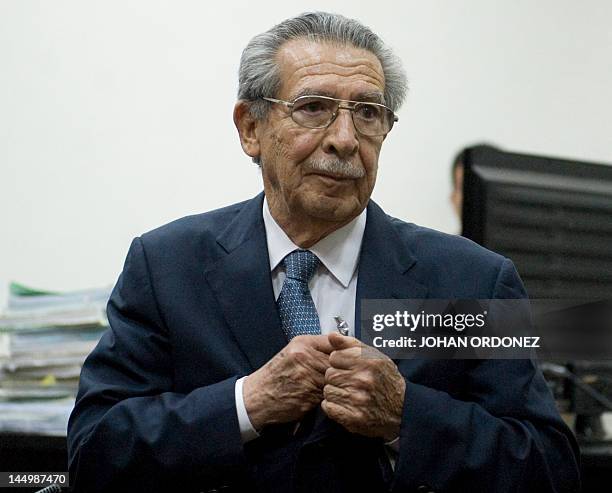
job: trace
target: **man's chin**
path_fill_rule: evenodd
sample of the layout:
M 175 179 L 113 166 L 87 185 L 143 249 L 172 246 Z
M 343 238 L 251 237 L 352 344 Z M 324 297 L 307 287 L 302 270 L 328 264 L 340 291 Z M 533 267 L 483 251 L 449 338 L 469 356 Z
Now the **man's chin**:
M 352 197 L 337 197 L 320 194 L 313 195 L 305 198 L 302 202 L 302 209 L 310 216 L 319 219 L 332 222 L 348 222 L 361 213 L 362 208 L 356 198 Z

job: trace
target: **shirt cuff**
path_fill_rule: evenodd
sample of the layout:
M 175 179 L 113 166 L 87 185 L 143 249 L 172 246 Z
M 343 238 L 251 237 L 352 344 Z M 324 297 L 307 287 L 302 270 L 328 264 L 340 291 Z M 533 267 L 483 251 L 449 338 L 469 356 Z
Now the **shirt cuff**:
M 243 383 L 245 376 L 236 381 L 235 388 L 235 396 L 237 415 L 239 426 L 242 442 L 244 444 L 260 436 L 259 433 L 254 428 L 250 420 L 244 403 L 243 390 Z

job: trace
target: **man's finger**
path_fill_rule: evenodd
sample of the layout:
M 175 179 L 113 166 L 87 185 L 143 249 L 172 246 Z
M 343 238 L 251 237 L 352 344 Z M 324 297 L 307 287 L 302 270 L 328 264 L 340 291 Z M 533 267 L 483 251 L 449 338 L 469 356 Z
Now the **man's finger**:
M 350 392 L 347 390 L 330 384 L 326 384 L 323 388 L 323 396 L 325 400 L 339 404 L 342 403 L 350 403 Z
M 351 347 L 347 349 L 337 350 L 332 352 L 329 357 L 329 362 L 330 366 L 334 368 L 347 370 L 354 368 L 356 364 L 360 362 L 362 354 L 362 347 Z
M 304 343 L 310 347 L 318 351 L 329 355 L 335 348 L 331 344 L 327 335 L 309 335 L 303 337 Z
M 324 413 L 331 419 L 336 422 L 345 427 L 351 422 L 352 417 L 350 412 L 345 407 L 341 405 L 324 399 L 321 403 L 321 407 Z
M 351 372 L 346 370 L 339 369 L 329 366 L 324 375 L 326 384 L 330 384 L 338 386 L 342 386 L 342 385 L 347 379 Z
M 324 375 L 326 371 L 330 365 L 328 356 L 315 351 L 309 353 L 309 358 L 305 366 L 310 367 L 318 373 Z
M 336 421 L 341 417 L 347 414 L 344 407 L 336 403 L 324 399 L 321 403 L 321 407 L 325 414 L 332 419 Z
M 327 335 L 330 345 L 336 350 L 346 349 L 352 347 L 358 347 L 362 345 L 361 341 L 353 337 L 349 336 L 344 336 L 336 332 L 332 332 Z

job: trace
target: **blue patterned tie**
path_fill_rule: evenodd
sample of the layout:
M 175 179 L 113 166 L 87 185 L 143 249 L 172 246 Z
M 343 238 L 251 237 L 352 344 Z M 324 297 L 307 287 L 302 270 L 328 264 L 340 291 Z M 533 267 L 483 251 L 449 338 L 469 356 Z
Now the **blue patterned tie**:
M 315 254 L 307 250 L 295 250 L 284 258 L 283 263 L 285 267 L 286 275 L 277 303 L 284 332 L 289 340 L 298 335 L 321 334 L 320 323 L 316 309 L 308 287 L 308 283 L 314 274 L 319 261 Z

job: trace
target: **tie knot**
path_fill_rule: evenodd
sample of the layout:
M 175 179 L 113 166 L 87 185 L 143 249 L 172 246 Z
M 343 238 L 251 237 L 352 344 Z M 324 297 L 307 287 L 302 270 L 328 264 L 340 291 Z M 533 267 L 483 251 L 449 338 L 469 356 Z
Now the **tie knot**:
M 319 261 L 315 254 L 314 254 L 308 250 L 295 250 L 284 258 L 283 262 L 285 266 L 287 277 L 293 279 L 303 282 L 308 283 L 314 274 Z

